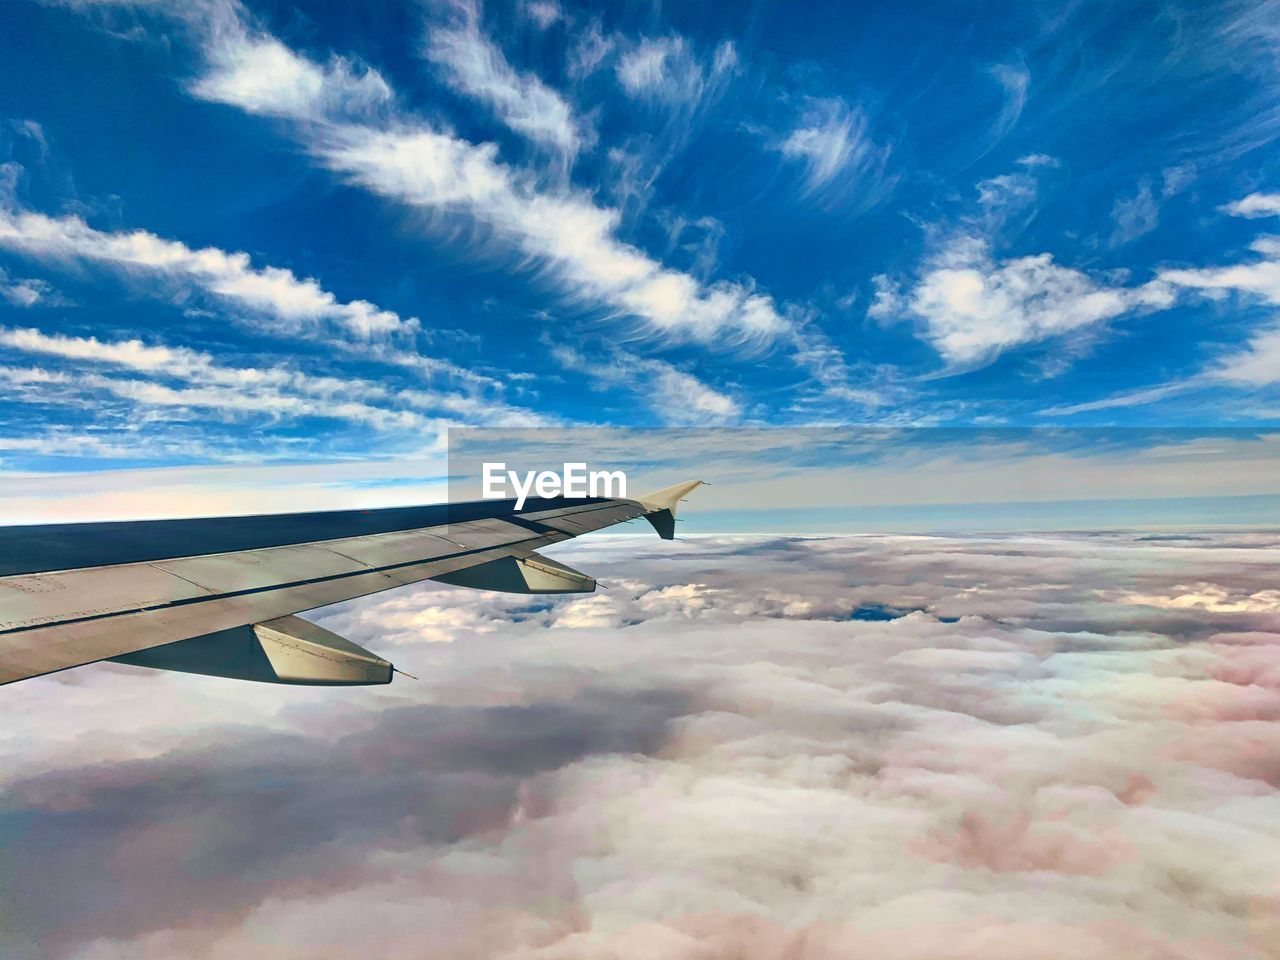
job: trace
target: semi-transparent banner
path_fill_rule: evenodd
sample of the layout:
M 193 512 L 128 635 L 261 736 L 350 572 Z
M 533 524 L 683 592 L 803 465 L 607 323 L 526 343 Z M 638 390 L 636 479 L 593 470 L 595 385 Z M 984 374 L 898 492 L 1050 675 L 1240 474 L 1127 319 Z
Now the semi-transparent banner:
M 460 428 L 448 433 L 449 501 L 502 501 L 523 512 L 568 498 L 643 499 L 646 494 L 689 479 L 707 481 L 680 511 L 680 533 L 901 531 L 906 532 L 1189 526 L 1280 526 L 1280 432 L 1226 429 L 1165 429 L 769 428 L 678 429 L 606 428 Z

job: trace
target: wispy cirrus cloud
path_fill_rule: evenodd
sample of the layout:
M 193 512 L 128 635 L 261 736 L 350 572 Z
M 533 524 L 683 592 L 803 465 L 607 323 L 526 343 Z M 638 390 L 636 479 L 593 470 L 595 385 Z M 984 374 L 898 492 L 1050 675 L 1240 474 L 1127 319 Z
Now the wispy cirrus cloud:
M 109 393 L 141 408 L 207 411 L 225 415 L 285 419 L 309 418 L 345 421 L 386 432 L 430 431 L 434 433 L 444 428 L 444 423 L 409 410 L 381 407 L 346 398 L 349 385 L 338 382 L 332 390 L 324 390 L 308 379 L 296 380 L 297 391 L 270 386 L 249 390 L 243 385 L 174 385 L 148 380 L 86 376 L 77 379 L 76 388 Z M 237 370 L 249 380 L 258 371 Z
M 0 211 L 0 247 L 46 262 L 77 260 L 94 262 L 126 274 L 141 274 L 175 283 L 180 288 L 195 289 L 252 310 L 279 323 L 295 327 L 313 324 L 331 325 L 352 336 L 367 338 L 418 330 L 418 318 L 404 317 L 363 300 L 342 301 L 312 278 L 300 278 L 289 270 L 276 267 L 254 267 L 248 253 L 228 252 L 214 247 L 197 248 L 142 230 L 115 232 L 95 229 L 77 216 L 52 217 L 14 208 Z
M 546 30 L 557 22 L 565 18 L 564 12 L 555 0 L 529 0 L 523 4 L 522 13 L 541 30 Z
M 1125 245 L 1155 230 L 1159 223 L 1159 203 L 1153 193 L 1151 183 L 1144 180 L 1138 187 L 1135 193 L 1118 197 L 1113 206 L 1111 215 L 1113 229 L 1108 242 L 1113 247 Z
M 12 307 L 27 308 L 39 305 L 54 305 L 60 302 L 60 299 L 47 282 L 36 278 L 13 278 L 4 270 L 0 268 L 0 297 Z
M 616 77 L 623 90 L 634 99 L 672 104 L 696 105 L 700 103 L 737 69 L 740 60 L 735 46 L 730 40 L 719 43 L 705 64 L 697 55 L 691 43 L 682 35 L 674 34 L 666 37 L 645 37 L 622 52 L 615 67 Z
M 569 189 L 546 192 L 531 174 L 500 162 L 493 144 L 477 144 L 434 129 L 418 117 L 396 110 L 387 115 L 371 109 L 360 123 L 344 115 L 368 107 L 367 89 L 380 86 L 339 59 L 322 68 L 251 25 L 243 9 L 231 0 L 216 0 L 214 17 L 195 27 L 212 72 L 191 84 L 193 95 L 298 122 L 291 130 L 311 155 L 342 178 L 377 195 L 412 208 L 464 216 L 547 269 L 570 296 L 637 322 L 647 333 L 729 347 L 773 342 L 791 327 L 768 295 L 756 292 L 752 281 L 701 283 L 688 274 L 667 268 L 618 236 L 619 212 L 596 205 L 588 195 Z M 713 75 L 727 70 L 733 58 L 728 50 L 717 56 Z M 306 83 L 275 84 L 280 73 L 307 78 Z M 652 66 L 643 75 L 666 76 Z
M 221 453 L 200 438 L 175 439 L 122 431 L 77 432 L 63 428 L 43 430 L 36 436 L 18 437 L 14 436 L 0 437 L 0 464 L 14 455 L 22 456 L 88 458 L 95 460 L 133 460 L 160 458 L 174 458 L 216 460 Z M 18 512 L 7 517 L 14 522 L 30 522 L 30 516 Z
M 393 387 L 355 377 L 328 376 L 306 373 L 283 366 L 262 367 L 230 366 L 202 350 L 134 340 L 112 340 L 45 333 L 32 328 L 0 328 L 0 350 L 69 360 L 79 365 L 78 376 L 70 377 L 65 371 L 49 372 L 47 378 L 31 380 L 29 372 L 15 371 L 8 383 L 48 385 L 52 394 L 105 392 L 143 408 L 186 408 L 247 416 L 260 415 L 272 418 L 316 417 L 369 425 L 377 430 L 439 432 L 451 418 L 513 426 L 543 424 L 546 419 L 483 395 Z M 108 367 L 145 375 L 147 379 L 122 379 L 86 372 L 86 366 Z
M 566 57 L 566 70 L 571 79 L 580 80 L 596 72 L 615 49 L 616 43 L 612 37 L 606 35 L 599 19 L 595 19 L 579 30 L 574 36 Z
M 361 116 L 392 107 L 394 94 L 384 77 L 376 70 L 336 54 L 322 65 L 300 56 L 276 38 L 264 32 L 249 30 L 244 19 L 247 15 L 238 0 L 209 0 L 187 7 L 166 3 L 168 11 L 185 18 L 201 36 L 207 70 L 191 84 L 191 92 L 200 99 L 232 105 L 249 113 L 278 117 L 319 119 L 337 116 Z
M 424 47 L 426 56 L 441 69 L 448 84 L 454 89 L 487 105 L 501 122 L 517 133 L 540 145 L 557 151 L 570 159 L 594 140 L 594 133 L 574 112 L 568 101 L 534 74 L 518 71 L 512 67 L 500 47 L 482 31 L 478 4 L 469 0 L 458 0 L 451 6 L 445 23 L 430 25 Z M 552 5 L 525 7 L 530 16 L 551 19 L 537 21 L 546 27 L 557 17 L 559 11 Z
M 0 328 L 0 346 L 17 351 L 118 366 L 141 372 L 161 373 L 180 378 L 215 375 L 218 368 L 211 354 L 187 348 L 144 343 L 140 340 L 104 341 L 94 337 L 73 337 L 60 334 L 47 334 L 32 328 Z
M 881 199 L 893 185 L 895 179 L 886 175 L 886 167 L 891 151 L 890 147 L 877 144 L 871 137 L 869 120 L 861 107 L 838 98 L 818 98 L 807 102 L 792 129 L 771 146 L 784 157 L 804 165 L 804 196 L 823 195 L 842 202 L 842 209 L 848 209 L 847 201 L 853 199 L 855 208 L 862 209 Z
M 1198 371 L 1167 383 L 1126 391 L 1101 399 L 1051 408 L 1044 413 L 1067 415 L 1148 404 L 1199 389 L 1225 386 L 1245 390 L 1264 388 L 1280 382 L 1280 329 L 1269 319 L 1240 343 L 1214 350 L 1215 356 Z M 1248 248 L 1260 257 L 1254 260 L 1222 266 L 1161 269 L 1149 287 L 1184 293 L 1192 290 L 1214 300 L 1234 296 L 1272 306 L 1280 304 L 1280 239 L 1272 236 L 1260 236 Z
M 1198 290 L 1210 296 L 1223 296 L 1233 292 L 1257 296 L 1271 304 L 1280 304 L 1280 238 L 1269 236 L 1256 238 L 1248 248 L 1261 257 L 1255 260 L 1226 266 L 1167 269 L 1160 271 L 1158 277 L 1161 281 L 1178 286 Z
M 1098 411 L 1120 409 L 1149 404 L 1180 395 L 1198 386 L 1204 386 L 1204 381 L 1199 378 L 1191 378 L 1184 380 L 1176 381 L 1133 390 L 1091 401 L 1053 406 L 1040 411 L 1041 416 L 1070 416 Z
M 325 166 L 371 192 L 414 207 L 460 213 L 480 221 L 529 256 L 545 262 L 570 295 L 641 321 L 646 333 L 728 347 L 773 342 L 790 327 L 769 296 L 755 291 L 753 284 L 722 281 L 703 284 L 687 273 L 664 267 L 641 250 L 618 239 L 619 213 L 595 205 L 577 193 L 546 194 L 532 188 L 523 175 L 499 162 L 492 147 L 478 147 L 426 129 L 381 131 L 360 127 L 334 128 L 328 141 L 313 146 Z
M 1231 351 L 1217 360 L 1209 372 L 1209 376 L 1241 386 L 1258 387 L 1280 383 L 1280 327 L 1273 325 L 1251 335 L 1241 349 Z
M 1055 406 L 1041 411 L 1043 416 L 1067 416 L 1148 405 L 1198 392 L 1227 388 L 1237 391 L 1254 391 L 1280 384 L 1280 327 L 1270 325 L 1256 331 L 1240 344 L 1217 352 L 1217 356 L 1199 371 L 1182 378 L 1085 402 Z
M 1111 248 L 1121 247 L 1156 230 L 1160 223 L 1161 205 L 1179 195 L 1195 181 L 1197 168 L 1194 163 L 1187 162 L 1166 167 L 1161 171 L 1158 192 L 1149 178 L 1142 178 L 1133 192 L 1117 196 L 1112 206 L 1111 217 L 1113 228 L 1107 242 Z
M 551 349 L 552 358 L 563 368 L 584 374 L 599 386 L 625 389 L 645 398 L 647 404 L 664 423 L 683 426 L 721 424 L 739 419 L 743 411 L 741 403 L 729 395 L 706 384 L 690 373 L 662 360 L 637 356 L 617 348 L 598 356 L 588 356 L 578 349 L 565 345 L 558 345 Z
M 177 9 L 201 51 L 204 68 L 187 87 L 194 96 L 275 118 L 312 158 L 348 183 L 410 210 L 428 213 L 430 222 L 456 227 L 483 239 L 487 249 L 513 251 L 568 302 L 585 308 L 616 329 L 670 343 L 693 342 L 720 354 L 782 347 L 802 370 L 813 374 L 811 359 L 840 352 L 818 325 L 779 305 L 749 277 L 712 279 L 676 269 L 624 239 L 623 211 L 599 204 L 591 193 L 566 186 L 548 187 L 536 172 L 501 162 L 494 144 L 476 144 L 441 129 L 403 108 L 377 71 L 337 55 L 322 63 L 296 52 L 265 32 L 235 0 L 211 0 L 206 6 Z M 702 59 L 684 39 L 671 35 L 656 42 L 623 43 L 623 54 L 643 52 L 624 72 L 638 101 L 663 105 L 666 124 L 688 124 L 738 68 L 734 45 L 724 44 Z M 846 366 L 823 362 L 822 388 L 850 395 L 859 392 L 844 379 L 830 383 L 833 372 Z
M 1268 305 L 1280 305 L 1280 237 L 1266 235 L 1256 238 L 1248 247 L 1260 257 L 1255 260 L 1223 266 L 1161 270 L 1157 280 L 1174 286 L 1197 291 L 1212 298 L 1224 297 L 1232 294 L 1258 300 Z M 1280 382 L 1280 334 L 1272 321 L 1268 322 L 1238 347 L 1224 351 L 1204 370 L 1201 380 L 1224 382 L 1238 387 L 1257 388 Z M 1267 204 L 1255 194 L 1238 202 L 1233 213 L 1244 216 L 1264 216 Z
M 1030 72 L 1024 63 L 1012 62 L 993 65 L 989 70 L 991 77 L 998 83 L 1003 95 L 1002 103 L 998 114 L 992 123 L 988 135 L 989 148 L 1001 140 L 1010 133 L 1018 122 L 1026 105 L 1031 78 Z
M 77 216 L 52 217 L 13 206 L 0 210 L 0 246 L 57 268 L 71 262 L 89 262 L 111 270 L 133 282 L 144 281 L 145 292 L 154 297 L 183 301 L 193 290 L 222 304 L 233 321 L 282 336 L 305 334 L 349 353 L 415 372 L 427 378 L 442 378 L 473 386 L 497 387 L 499 382 L 461 366 L 420 352 L 413 342 L 422 325 L 417 317 L 401 315 L 362 299 L 343 301 L 313 278 L 300 277 L 291 270 L 270 266 L 255 267 L 248 253 L 227 251 L 214 247 L 197 248 L 144 230 L 107 231 L 95 229 Z M 14 293 L 30 294 L 52 305 L 62 301 L 44 281 L 31 280 Z
M 214 369 L 208 378 L 195 381 L 163 382 L 158 379 L 107 376 L 81 371 L 74 376 L 64 371 L 0 366 L 0 392 L 27 404 L 85 404 L 104 397 L 123 402 L 123 410 L 115 417 L 110 409 L 97 408 L 95 422 L 100 428 L 109 429 L 140 413 L 162 411 L 168 423 L 198 422 L 203 415 L 214 420 L 265 423 L 311 418 L 323 421 L 342 421 L 382 432 L 436 433 L 446 425 L 442 420 L 428 418 L 411 410 L 393 409 L 349 399 L 341 380 L 335 377 L 331 390 L 303 376 L 287 384 L 267 371 L 248 369 Z

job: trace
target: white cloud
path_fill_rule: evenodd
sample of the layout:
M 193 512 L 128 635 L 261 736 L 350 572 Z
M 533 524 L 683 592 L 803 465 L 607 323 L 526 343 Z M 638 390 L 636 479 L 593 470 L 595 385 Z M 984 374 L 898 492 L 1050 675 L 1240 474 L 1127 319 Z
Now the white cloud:
M 615 349 L 601 358 L 589 358 L 571 347 L 559 346 L 552 349 L 552 356 L 563 368 L 586 374 L 599 384 L 627 389 L 643 396 L 650 407 L 666 424 L 689 425 L 713 425 L 735 420 L 743 413 L 738 401 L 704 383 L 691 374 L 661 360 L 640 357 Z
M 656 393 L 657 405 L 667 423 L 701 424 L 721 423 L 735 419 L 741 414 L 741 405 L 730 396 L 709 387 L 692 375 L 659 361 L 650 360 L 643 363 L 641 370 L 651 378 L 651 384 Z
M 481 395 L 412 389 L 398 389 L 360 379 L 307 374 L 283 367 L 234 367 L 219 363 L 203 351 L 132 340 L 112 341 L 45 333 L 33 329 L 0 327 L 0 346 L 15 351 L 121 368 L 150 376 L 149 380 L 122 380 L 85 373 L 73 382 L 61 375 L 50 382 L 67 389 L 108 392 L 143 407 L 178 407 L 280 417 L 318 417 L 367 424 L 379 430 L 416 430 L 431 434 L 445 427 L 445 417 L 465 417 L 469 422 L 514 426 L 535 426 L 545 422 L 538 416 Z M 430 418 L 417 411 L 432 412 Z
M 1178 381 L 1132 391 L 1093 401 L 1053 407 L 1044 409 L 1041 414 L 1047 416 L 1067 416 L 1081 413 L 1143 405 L 1161 400 L 1184 392 L 1198 385 L 1201 381 L 1191 378 L 1183 381 Z
M 569 76 L 574 79 L 581 79 L 595 72 L 614 49 L 616 41 L 604 35 L 600 21 L 595 19 L 586 29 L 579 31 L 568 51 L 566 68 Z
M 499 162 L 493 144 L 477 144 L 434 130 L 414 116 L 398 114 L 376 125 L 323 116 L 327 104 L 337 100 L 342 108 L 365 104 L 369 98 L 352 97 L 348 70 L 323 70 L 293 51 L 280 47 L 295 64 L 286 72 L 322 79 L 321 91 L 281 98 L 271 112 L 308 122 L 295 127 L 295 135 L 329 168 L 376 194 L 410 206 L 468 217 L 534 261 L 548 264 L 570 296 L 598 304 L 624 316 L 640 319 L 649 332 L 731 347 L 774 340 L 791 329 L 768 296 L 755 293 L 752 284 L 723 281 L 705 286 L 686 273 L 668 269 L 618 236 L 619 212 L 597 206 L 588 195 L 571 191 L 543 192 L 530 175 Z M 252 49 L 264 41 L 242 24 L 240 8 L 219 2 L 220 18 L 229 18 L 233 25 L 212 30 L 205 44 L 216 77 L 219 62 L 239 60 L 241 46 Z M 261 109 L 261 98 L 251 86 L 221 83 L 215 86 L 216 98 L 253 112 Z M 731 70 L 736 58 L 731 45 L 722 45 L 707 76 L 717 78 Z M 209 90 L 202 79 L 193 89 L 199 96 Z
M 26 368 L 0 367 L 0 379 L 8 386 L 20 388 L 70 383 L 71 378 L 67 373 L 46 370 L 42 368 Z
M 388 956 L 420 956 L 425 922 L 439 956 L 575 960 L 713 957 L 881 957 L 964 960 L 1269 956 L 1277 931 L 1272 908 L 1279 864 L 1276 637 L 1268 630 L 1276 537 L 1259 533 L 1196 535 L 1154 542 L 1129 533 L 998 538 L 701 538 L 651 549 L 652 540 L 613 538 L 567 547 L 563 559 L 612 585 L 592 598 L 529 598 L 422 587 L 371 597 L 324 612 L 322 622 L 423 676 L 423 681 L 355 691 L 256 686 L 251 697 L 232 682 L 99 665 L 10 687 L 11 719 L 0 739 L 4 791 L 21 813 L 5 862 L 29 912 L 58 922 L 13 930 L 18 955 L 171 956 L 336 960 L 377 947 Z M 849 619 L 864 609 L 891 611 L 885 623 Z
M 1243 343 L 1223 352 L 1200 372 L 1191 376 L 1146 388 L 1124 392 L 1093 401 L 1049 408 L 1041 412 L 1045 415 L 1067 415 L 1148 404 L 1195 390 L 1217 386 L 1228 386 L 1241 389 L 1255 389 L 1280 383 L 1280 327 L 1268 326 L 1256 332 Z
M 109 393 L 142 407 L 192 409 L 230 414 L 265 415 L 270 418 L 296 418 L 309 417 L 347 421 L 368 426 L 381 431 L 436 431 L 444 428 L 444 424 L 411 411 L 385 408 L 341 398 L 341 394 L 313 397 L 271 388 L 248 390 L 243 385 L 227 386 L 202 385 L 177 387 L 152 381 L 85 376 L 77 380 L 80 386 Z M 250 374 L 258 371 L 236 371 Z
M 658 95 L 677 92 L 670 89 L 667 61 L 674 53 L 685 57 L 683 38 L 646 40 L 624 55 L 617 66 L 617 76 L 624 89 L 633 95 Z
M 989 137 L 993 144 L 1009 133 L 1018 122 L 1026 103 L 1030 81 L 1030 71 L 1022 64 L 999 64 L 990 68 L 990 73 L 1000 86 L 1003 93 L 1003 101 L 1000 111 L 992 125 Z
M 997 261 L 985 240 L 973 237 L 956 237 L 929 264 L 909 296 L 909 310 L 923 322 L 922 334 L 949 363 L 968 364 L 989 360 L 1008 348 L 1091 327 L 1133 311 L 1171 307 L 1174 296 L 1160 283 L 1131 288 L 1108 286 L 1080 271 L 1056 264 L 1049 253 Z
M 1185 163 L 1166 168 L 1162 172 L 1162 182 L 1161 197 L 1165 200 L 1170 199 L 1180 193 L 1195 181 L 1198 171 L 1196 165 L 1192 163 Z
M 85 338 L 43 333 L 31 328 L 0 328 L 0 345 L 13 350 L 75 360 L 115 365 L 142 372 L 166 374 L 175 377 L 188 378 L 210 374 L 217 368 L 209 354 L 185 348 L 145 344 L 139 340 L 104 342 L 95 337 Z
M 1201 582 L 1192 584 L 1177 584 L 1170 593 L 1150 595 L 1131 593 L 1123 596 L 1127 602 L 1171 610 L 1203 610 L 1218 613 L 1251 612 L 1275 613 L 1280 611 L 1280 592 L 1274 589 L 1246 591 L 1234 591 L 1228 586 L 1211 582 Z
M 810 376 L 809 393 L 800 397 L 793 410 L 802 411 L 810 421 L 829 422 L 833 416 L 836 423 L 845 421 L 852 412 L 849 405 L 865 408 L 882 407 L 892 394 L 902 395 L 903 391 L 900 385 L 892 383 L 892 378 L 853 371 L 838 347 L 809 320 L 799 322 L 794 344 L 796 364 Z
M 555 0 L 527 0 L 523 7 L 524 14 L 540 29 L 545 30 L 558 21 L 564 18 L 564 14 Z
M 1201 387 L 1227 385 L 1248 390 L 1280 382 L 1280 330 L 1269 324 L 1257 332 L 1243 344 L 1225 352 L 1196 375 L 1148 388 L 1120 393 L 1104 399 L 1044 410 L 1047 415 L 1064 415 L 1145 404 Z M 1265 236 L 1256 239 L 1250 246 L 1262 259 L 1222 267 L 1167 269 L 1158 272 L 1155 280 L 1143 290 L 1166 291 L 1181 288 L 1198 290 L 1210 297 L 1221 297 L 1233 293 L 1257 297 L 1267 304 L 1280 305 L 1280 238 Z
M 1256 239 L 1249 247 L 1263 258 L 1252 262 L 1219 267 L 1167 270 L 1159 272 L 1158 279 L 1166 283 L 1202 291 L 1211 297 L 1231 292 L 1259 297 L 1268 304 L 1280 305 L 1280 238 L 1265 236 Z M 1269 326 L 1251 337 L 1245 346 L 1218 359 L 1205 372 L 1206 378 L 1244 387 L 1260 387 L 1280 381 L 1280 331 Z M 1257 203 L 1245 208 L 1252 211 L 1262 209 Z M 1245 216 L 1259 216 L 1263 213 L 1240 213 Z
M 586 196 L 574 193 L 550 194 L 540 192 L 519 172 L 497 161 L 492 145 L 477 146 L 424 128 L 379 131 L 363 127 L 336 128 L 328 144 L 316 144 L 316 152 L 330 168 L 370 191 L 406 204 L 466 215 L 480 221 L 527 255 L 549 264 L 564 286 L 575 297 L 606 304 L 622 314 L 642 319 L 650 331 L 726 346 L 773 340 L 789 329 L 770 297 L 755 293 L 749 285 L 720 281 L 705 286 L 686 273 L 666 268 L 635 247 L 618 240 L 619 214 L 614 210 L 595 206 Z
M 250 113 L 297 119 L 316 119 L 337 114 L 364 114 L 391 104 L 394 94 L 380 73 L 335 55 L 324 67 L 299 56 L 275 38 L 248 28 L 243 9 L 236 0 L 214 0 L 174 11 L 188 16 L 204 35 L 204 52 L 208 62 L 207 72 L 193 83 L 191 92 L 201 99 L 233 105 Z
M 1249 218 L 1259 218 L 1275 216 L 1280 216 L 1280 194 L 1270 194 L 1254 192 L 1239 200 L 1228 204 L 1221 209 L 1233 216 Z
M 42 431 L 37 437 L 0 437 L 0 461 L 7 454 L 17 454 L 26 456 L 92 458 L 96 460 L 137 460 L 150 457 L 214 458 L 217 454 L 198 441 L 173 442 L 156 436 L 121 433 L 113 436 L 111 432 L 91 433 L 55 428 Z M 19 506 L 15 501 L 14 510 L 5 504 L 6 512 L 0 513 L 6 523 L 21 524 L 39 522 L 38 515 L 30 511 L 30 501 Z
M 343 302 L 312 279 L 300 279 L 289 270 L 273 267 L 253 268 L 248 254 L 209 247 L 194 249 L 178 241 L 168 240 L 146 231 L 112 232 L 95 230 L 77 216 L 55 218 L 32 212 L 0 210 L 0 246 L 42 260 L 88 260 L 125 273 L 142 273 L 170 280 L 246 307 L 291 326 L 320 323 L 331 324 L 356 337 L 365 338 L 418 329 L 418 319 L 403 317 L 363 300 Z
M 335 57 L 324 68 L 247 24 L 245 9 L 231 0 L 213 0 L 182 12 L 205 49 L 208 71 L 190 87 L 196 95 L 297 122 L 288 128 L 309 153 L 348 181 L 395 202 L 473 226 L 481 237 L 508 246 L 572 300 L 586 305 L 638 334 L 699 343 L 716 350 L 737 350 L 781 343 L 796 345 L 796 361 L 804 367 L 816 341 L 827 354 L 836 350 L 826 338 L 780 310 L 769 294 L 758 292 L 752 278 L 707 282 L 664 264 L 620 238 L 622 214 L 571 188 L 545 189 L 532 173 L 500 163 L 493 144 L 475 144 L 438 130 L 398 106 L 379 75 Z M 733 44 L 722 43 L 706 65 L 699 62 L 682 37 L 651 41 L 667 52 L 625 73 L 658 84 L 640 97 L 665 101 L 692 116 L 738 67 Z M 612 41 L 602 38 L 595 53 L 604 58 Z M 285 78 L 279 90 L 271 77 Z
M 1212 295 L 1234 292 L 1259 296 L 1267 303 L 1280 305 L 1280 237 L 1259 237 L 1249 246 L 1252 251 L 1261 255 L 1262 259 L 1251 262 L 1219 267 L 1176 269 L 1167 269 L 1159 272 L 1158 280 L 1168 284 L 1200 290 Z
M 466 5 L 455 11 L 457 23 L 430 27 L 425 51 L 429 59 L 444 69 L 447 81 L 455 89 L 488 105 L 504 125 L 535 142 L 572 156 L 591 140 L 590 130 L 585 133 L 567 101 L 533 74 L 516 72 L 497 45 L 481 32 L 478 11 L 474 5 Z M 550 13 L 552 21 L 558 12 L 553 4 L 526 6 L 529 15 L 540 17 Z
M 880 274 L 872 277 L 873 291 L 873 299 L 866 312 L 868 316 L 879 321 L 891 321 L 904 313 L 905 305 L 900 287 L 888 275 Z
M 33 306 L 42 299 L 43 288 L 40 281 L 30 280 L 20 280 L 0 287 L 0 295 L 13 306 L 24 307 Z
M 1032 153 L 1019 158 L 1015 162 L 1026 167 L 1047 167 L 1052 168 L 1062 165 L 1058 159 L 1050 155 L 1042 153 Z
M 55 305 L 61 300 L 46 281 L 32 278 L 11 278 L 4 270 L 0 268 L 0 298 L 13 307 L 26 308 L 38 305 Z
M 842 184 L 851 189 L 860 186 L 878 195 L 884 187 L 882 180 L 890 149 L 876 144 L 871 140 L 867 116 L 859 105 L 852 106 L 837 98 L 815 100 L 809 103 L 799 119 L 798 125 L 774 147 L 784 156 L 802 162 L 805 167 L 805 192 L 811 194 L 833 185 Z
M 85 393 L 104 392 L 126 400 L 139 407 L 186 408 L 235 414 L 260 414 L 275 418 L 309 416 L 365 424 L 379 430 L 438 430 L 442 424 L 412 411 L 374 406 L 351 397 L 362 394 L 385 398 L 387 391 L 379 386 L 329 377 L 317 377 L 277 368 L 240 368 L 217 365 L 208 354 L 188 349 L 145 344 L 137 340 L 105 342 L 92 337 L 84 338 L 44 334 L 36 330 L 0 328 L 0 346 L 21 352 L 118 367 L 152 375 L 152 380 L 118 379 L 80 371 L 75 378 L 55 373 L 46 381 L 62 392 Z M 159 380 L 178 381 L 176 386 Z
M 673 35 L 659 38 L 644 38 L 621 55 L 616 66 L 616 75 L 623 88 L 632 98 L 678 104 L 697 104 L 738 68 L 738 54 L 732 42 L 724 41 L 717 46 L 709 64 L 703 65 L 685 37 Z
M 1000 175 L 980 181 L 976 185 L 979 204 L 985 209 L 989 224 L 998 224 L 1013 213 L 1034 203 L 1038 197 L 1038 182 L 1032 175 L 1022 173 Z
M 1071 334 L 1085 335 L 1100 330 L 1107 321 L 1138 312 L 1168 309 L 1174 305 L 1178 286 L 1212 287 L 1223 279 L 1197 271 L 1162 271 L 1148 283 L 1128 287 L 1058 263 L 1050 253 L 998 259 L 992 252 L 995 240 L 1008 232 L 1008 222 L 1033 210 L 1039 185 L 1031 170 L 1052 165 L 1049 158 L 1033 154 L 1018 161 L 1029 170 L 990 178 L 977 183 L 979 212 L 960 219 L 958 225 L 930 224 L 926 230 L 936 250 L 922 261 L 915 280 L 909 283 L 884 275 L 873 278 L 876 294 L 867 315 L 882 322 L 910 316 L 919 322 L 919 336 L 931 344 L 948 364 L 963 367 L 990 361 L 1006 350 Z M 1153 227 L 1157 207 L 1149 185 L 1145 183 L 1131 203 L 1116 204 L 1116 242 L 1127 241 Z M 1067 412 L 1082 412 L 1092 406 L 1062 408 Z
M 1244 348 L 1221 358 L 1209 371 L 1210 376 L 1236 385 L 1252 387 L 1264 386 L 1280 382 L 1280 328 L 1272 327 L 1256 334 L 1250 338 Z
M 1113 247 L 1124 245 L 1154 230 L 1159 222 L 1159 204 L 1153 194 L 1150 183 L 1144 181 L 1140 184 L 1136 193 L 1130 196 L 1116 198 L 1111 214 L 1114 227 L 1108 243 Z

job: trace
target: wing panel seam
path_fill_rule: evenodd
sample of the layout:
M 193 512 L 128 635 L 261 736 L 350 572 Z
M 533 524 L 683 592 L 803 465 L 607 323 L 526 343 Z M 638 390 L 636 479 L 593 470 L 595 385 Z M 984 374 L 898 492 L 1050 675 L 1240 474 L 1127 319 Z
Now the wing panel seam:
M 418 565 L 511 548 L 520 544 L 534 543 L 543 544 L 545 537 L 533 537 L 525 539 L 465 550 L 441 556 L 407 561 L 380 567 L 372 567 L 302 580 L 268 585 L 223 593 L 210 593 L 206 596 L 182 599 L 160 604 L 138 606 L 115 612 L 41 623 L 8 630 L 0 631 L 0 637 L 7 637 L 38 629 L 45 629 L 78 623 L 127 616 L 147 611 L 167 609 L 279 590 L 286 590 L 376 573 L 383 573 Z M 202 589 L 209 589 L 199 584 L 194 584 Z

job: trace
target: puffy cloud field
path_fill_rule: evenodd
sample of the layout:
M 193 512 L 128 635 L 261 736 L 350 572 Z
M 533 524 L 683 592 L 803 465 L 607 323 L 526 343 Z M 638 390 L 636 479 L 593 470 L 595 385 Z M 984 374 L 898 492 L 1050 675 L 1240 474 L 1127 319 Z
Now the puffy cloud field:
M 1280 954 L 1280 533 L 1107 533 L 991 537 L 701 537 L 671 544 L 633 537 L 595 538 L 554 552 L 609 586 L 591 596 L 532 598 L 429 587 L 408 588 L 317 612 L 313 617 L 423 678 L 350 691 L 281 688 L 99 665 L 6 687 L 0 739 L 0 956 L 13 959 L 500 958 L 529 960 L 827 960 L 838 958 L 1253 958 Z

